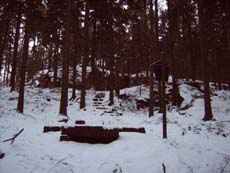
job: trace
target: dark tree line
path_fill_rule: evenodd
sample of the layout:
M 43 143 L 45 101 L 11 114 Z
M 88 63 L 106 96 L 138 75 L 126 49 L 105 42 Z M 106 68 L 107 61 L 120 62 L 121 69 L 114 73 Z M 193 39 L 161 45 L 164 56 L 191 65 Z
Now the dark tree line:
M 136 74 L 135 85 L 145 84 L 150 86 L 149 116 L 153 116 L 154 98 L 153 85 L 158 84 L 158 97 L 161 102 L 161 110 L 164 115 L 164 121 L 166 121 L 165 96 L 165 67 L 169 65 L 169 70 L 172 77 L 172 105 L 177 106 L 179 89 L 177 79 L 183 79 L 202 80 L 204 84 L 205 115 L 203 119 L 208 120 L 212 119 L 212 115 L 209 83 L 213 81 L 218 89 L 222 89 L 224 83 L 230 88 L 230 13 L 230 0 L 166 0 L 166 8 L 158 8 L 162 6 L 157 0 L 102 0 L 98 1 L 90 0 L 49 0 L 45 1 L 39 0 L 1 0 L 0 5 L 0 64 L 1 78 L 11 86 L 11 92 L 19 87 L 18 111 L 23 113 L 24 91 L 25 85 L 39 70 L 46 69 L 53 72 L 52 87 L 58 87 L 58 69 L 62 70 L 61 86 L 60 114 L 67 115 L 68 98 L 68 87 L 72 87 L 72 99 L 76 99 L 77 65 L 81 64 L 81 87 L 80 108 L 84 108 L 86 104 L 85 97 L 89 85 L 96 87 L 103 81 L 98 71 L 108 72 L 108 85 L 110 105 L 113 105 L 115 96 L 119 97 L 119 77 Z M 153 66 L 160 59 L 162 66 L 162 81 L 155 82 Z M 90 83 L 87 75 L 87 69 L 90 65 L 92 70 Z

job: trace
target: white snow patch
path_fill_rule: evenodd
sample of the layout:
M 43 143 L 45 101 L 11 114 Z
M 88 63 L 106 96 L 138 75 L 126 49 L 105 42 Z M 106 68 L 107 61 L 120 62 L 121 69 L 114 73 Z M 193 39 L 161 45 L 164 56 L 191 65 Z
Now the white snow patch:
M 130 111 L 119 109 L 119 101 L 117 98 L 115 107 L 122 112 L 124 116 L 101 115 L 102 111 L 94 108 L 92 100 L 97 92 L 93 90 L 87 91 L 87 95 L 86 100 L 87 106 L 85 110 L 79 110 L 79 100 L 75 102 L 69 102 L 68 110 L 69 120 L 67 124 L 58 122 L 58 115 L 60 96 L 60 89 L 42 89 L 27 87 L 25 95 L 25 110 L 23 115 L 16 112 L 18 92 L 9 92 L 11 88 L 0 86 L 0 141 L 4 140 L 11 137 L 24 127 L 24 131 L 15 140 L 13 144 L 0 142 L 0 150 L 5 153 L 5 157 L 0 160 L 0 172 L 3 173 L 41 173 L 47 172 L 52 173 L 74 172 L 89 173 L 118 173 L 163 172 L 162 163 L 166 166 L 166 171 L 178 173 L 193 172 L 212 173 L 221 172 L 230 172 L 230 91 L 214 91 L 218 96 L 212 96 L 212 101 L 213 113 L 216 121 L 204 122 L 201 120 L 203 116 L 203 99 L 199 98 L 195 99 L 192 107 L 187 110 L 185 110 L 183 116 L 174 110 L 167 112 L 168 122 L 168 139 L 162 139 L 162 115 L 156 112 L 154 117 L 148 118 L 148 112 L 142 111 Z M 118 140 L 110 144 L 105 145 L 101 144 L 86 144 L 74 142 L 59 142 L 60 132 L 43 133 L 43 127 L 46 125 L 74 125 L 75 120 L 84 120 L 89 125 L 104 126 L 105 128 L 122 127 L 145 127 L 147 134 L 129 133 L 121 133 Z M 200 94 L 199 91 L 183 83 L 180 86 L 180 92 L 187 103 L 191 102 L 193 95 Z M 135 98 L 139 97 L 139 87 L 133 87 L 120 91 L 124 93 L 131 95 Z M 142 98 L 148 97 L 148 88 L 143 86 L 142 91 Z M 104 92 L 105 96 L 103 104 L 107 104 L 109 93 Z M 77 97 L 80 97 L 80 91 L 77 91 Z M 114 107 L 106 106 L 107 110 Z

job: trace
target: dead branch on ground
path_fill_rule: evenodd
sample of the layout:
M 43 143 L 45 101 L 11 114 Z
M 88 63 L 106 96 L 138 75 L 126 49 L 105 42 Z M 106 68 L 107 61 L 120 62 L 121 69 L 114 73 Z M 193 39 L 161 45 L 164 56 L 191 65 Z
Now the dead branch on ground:
M 1 142 L 4 142 L 11 141 L 11 144 L 13 144 L 15 139 L 19 136 L 19 134 L 23 132 L 24 129 L 21 129 L 20 131 L 11 138 L 7 139 Z

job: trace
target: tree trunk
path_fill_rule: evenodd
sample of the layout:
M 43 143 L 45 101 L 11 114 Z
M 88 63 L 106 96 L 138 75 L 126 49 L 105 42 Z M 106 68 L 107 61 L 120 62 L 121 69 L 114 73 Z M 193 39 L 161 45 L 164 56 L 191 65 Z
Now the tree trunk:
M 115 80 L 116 84 L 115 85 L 116 89 L 115 87 L 116 95 L 119 99 L 120 95 L 120 79 L 119 72 L 117 69 L 115 72 Z M 117 66 L 117 68 L 118 68 L 118 67 Z M 141 86 L 140 85 L 140 87 L 141 87 Z M 140 92 L 141 94 L 141 91 Z
M 96 51 L 96 13 L 95 15 L 96 11 L 95 13 L 94 11 L 93 16 L 94 14 L 93 19 L 93 36 L 92 51 L 91 63 L 92 73 L 92 81 L 93 79 L 92 83 L 94 87 L 95 85 L 95 83 L 97 79 L 95 79 L 95 67 Z
M 75 26 L 74 33 L 74 39 L 73 41 L 74 45 L 74 49 L 73 64 L 72 69 L 73 67 L 73 72 L 72 85 L 73 83 L 72 90 L 72 95 L 71 99 L 74 100 L 76 97 L 76 85 L 77 71 L 76 67 L 78 58 L 79 56 L 78 57 L 79 50 L 78 52 L 79 40 L 79 12 L 77 12 L 77 14 L 74 25 Z M 76 7 L 74 8 L 78 10 L 79 7 L 78 6 L 74 6 Z
M 54 57 L 53 64 L 53 69 L 54 73 L 53 86 L 56 87 L 57 87 L 57 76 L 58 62 L 58 46 L 56 43 L 55 48 L 54 56 L 53 59 Z
M 111 42 L 110 40 L 109 53 L 110 57 L 109 61 L 110 69 L 109 87 L 110 85 L 109 90 L 110 90 L 109 93 L 109 98 L 110 102 L 109 105 L 113 105 L 114 103 L 114 72 L 113 68 L 114 64 L 114 43 L 113 26 L 113 13 L 112 13 L 113 0 L 110 0 L 110 13 L 109 22 L 110 32 L 110 36 Z
M 169 27 L 169 31 L 170 45 L 170 51 L 172 70 L 172 105 L 177 106 L 177 101 L 178 89 L 176 77 L 175 64 L 175 30 L 174 32 L 175 28 L 173 27 L 175 27 L 172 22 L 173 21 L 172 14 L 172 4 L 170 0 L 167 0 L 168 10 Z
M 230 55 L 230 20 L 229 22 L 230 14 L 230 10 L 229 12 L 230 6 L 230 2 L 229 0 L 225 0 L 224 2 L 225 6 L 225 10 L 224 10 L 226 14 L 226 17 L 223 22 L 224 23 L 223 28 L 224 28 L 225 44 L 226 49 L 225 52 L 225 57 L 228 57 L 229 59 Z M 229 91 L 230 89 L 230 80 L 228 76 L 227 80 L 228 86 Z M 230 60 L 228 61 L 229 63 L 230 61 Z
M 155 18 L 156 22 L 156 53 L 157 57 L 161 58 L 160 57 L 160 55 L 159 50 L 160 52 L 159 43 L 159 35 L 158 20 L 159 20 L 158 17 L 158 2 L 159 1 L 155 0 L 155 5 L 156 11 L 155 9 L 156 16 L 156 20 Z M 163 113 L 162 96 L 162 81 L 158 81 L 158 104 L 160 105 L 158 105 L 160 108 L 159 113 Z M 163 65 L 163 60 L 161 56 L 162 67 Z M 163 74 L 163 71 L 162 72 Z
M 155 0 L 155 53 L 157 58 L 159 59 L 160 57 L 160 53 L 159 38 L 159 26 L 158 22 L 159 23 L 158 8 L 158 0 Z M 161 93 L 160 95 L 161 91 L 161 85 L 159 84 L 160 82 L 158 84 L 158 94 L 159 92 L 158 96 L 159 102 L 160 104 L 161 97 Z M 163 108 L 160 108 L 160 112 L 161 110 Z
M 186 77 L 188 79 L 192 78 L 194 82 L 196 78 L 196 69 L 197 63 L 196 58 L 193 52 L 194 51 L 193 40 L 194 40 L 192 30 L 192 12 L 190 8 L 191 4 L 191 0 L 183 0 L 182 2 L 183 8 L 180 9 L 182 13 L 182 26 L 183 38 L 183 42 L 181 43 L 184 48 L 183 55 L 181 56 L 185 56 L 190 62 L 191 67 L 188 67 L 189 68 L 191 69 L 187 70 L 188 73 Z M 188 64 L 185 64 L 186 66 L 186 68 Z
M 62 115 L 67 116 L 68 97 L 68 70 L 69 72 L 68 63 L 69 50 L 66 45 L 65 47 L 64 54 L 62 61 L 62 75 L 61 92 L 61 96 L 60 105 L 59 114 Z M 70 43 L 66 40 L 68 40 L 68 38 L 67 36 L 65 43 L 65 44 Z
M 73 67 L 72 65 L 73 70 L 72 83 L 72 94 L 71 98 L 73 101 L 76 97 L 76 79 L 77 73 L 76 64 L 77 66 L 76 59 L 77 53 L 75 53 L 75 55 L 73 61 Z M 76 52 L 76 50 L 75 48 L 74 52 Z
M 159 86 L 159 88 L 161 87 L 161 110 L 163 114 L 163 138 L 167 138 L 167 117 L 166 110 L 165 93 L 165 75 L 166 73 L 165 68 L 166 70 L 165 60 L 163 56 L 161 58 L 162 65 L 161 66 L 162 75 L 161 73 L 162 77 L 161 75 L 162 82 L 161 86 Z M 158 57 L 160 57 L 159 39 L 158 22 L 158 0 L 155 0 L 155 10 L 156 16 L 155 14 L 156 18 L 156 52 Z M 157 84 L 159 85 L 161 84 Z
M 25 83 L 26 67 L 28 56 L 29 39 L 29 32 L 28 19 L 26 19 L 25 30 L 24 39 L 23 50 L 23 54 L 21 62 L 20 73 L 20 82 L 19 95 L 17 107 L 17 111 L 20 113 L 23 113 L 24 105 L 24 95 Z
M 161 95 L 162 91 L 162 84 L 161 86 L 162 82 L 160 81 L 158 81 L 158 105 L 160 108 L 159 113 L 162 113 L 162 104 L 161 97 L 162 93 Z
M 110 73 L 111 73 L 109 77 L 109 102 L 110 100 L 109 105 L 113 105 L 114 103 L 114 73 L 113 75 L 114 72 L 112 66 L 110 69 Z
M 69 73 L 69 58 L 71 50 L 69 43 L 70 43 L 71 39 L 71 28 L 70 30 L 71 22 L 71 11 L 72 5 L 71 0 L 68 0 L 68 6 L 67 15 L 65 23 L 66 25 L 66 29 L 64 37 L 64 48 L 63 52 L 64 54 L 62 60 L 62 75 L 61 92 L 61 96 L 59 113 L 60 115 L 67 116 L 68 99 L 68 95 Z
M 77 48 L 78 50 L 77 44 L 78 46 L 78 33 L 75 33 L 75 37 L 74 44 L 75 42 L 74 46 L 75 45 L 74 51 L 73 64 L 72 69 L 73 67 L 72 85 L 73 83 L 72 90 L 72 95 L 71 99 L 74 100 L 76 97 L 76 85 L 77 71 L 76 67 L 77 65 L 78 53 Z M 78 22 L 77 23 L 78 25 Z
M 10 67 L 11 57 L 12 59 L 11 55 L 12 57 L 11 51 L 12 47 L 11 49 L 11 45 L 9 45 L 8 50 L 8 56 L 6 60 L 5 71 L 6 72 L 5 81 L 8 86 L 9 83 L 9 79 Z
M 1 75 L 3 60 L 3 55 L 7 39 L 7 35 L 9 27 L 9 20 L 7 17 L 6 21 L 5 26 L 3 30 L 4 35 L 3 36 L 3 40 L 0 46 L 1 46 L 0 49 L 0 77 Z
M 11 92 L 15 90 L 15 82 L 17 67 L 17 63 L 18 47 L 18 43 L 20 31 L 21 18 L 21 14 L 18 14 L 17 18 L 16 31 L 14 43 L 13 57 L 12 64 L 12 69 L 11 76 L 10 80 Z
M 53 52 L 53 43 L 51 43 L 49 44 L 48 53 L 48 70 L 50 73 L 52 64 Z
M 163 115 L 163 138 L 167 138 L 167 114 L 166 109 L 165 94 L 165 64 L 164 60 L 165 61 L 163 57 L 162 59 L 162 82 L 161 97 L 161 107 Z
M 150 96 L 149 103 L 149 117 L 153 116 L 154 114 L 153 107 L 154 109 L 154 97 L 153 99 L 154 95 L 154 91 L 153 88 L 154 90 L 153 85 L 154 85 L 153 72 L 152 67 L 149 68 L 151 68 L 150 71 L 150 76 L 149 74 L 150 80 L 149 78 L 150 92 L 149 90 L 150 94 L 149 98 Z
M 209 15 L 210 11 L 208 11 L 207 6 L 207 1 L 205 0 L 199 0 L 198 3 L 198 11 L 199 19 L 200 37 L 200 47 L 202 63 L 203 70 L 203 74 L 204 92 L 204 112 L 205 112 L 203 120 L 206 121 L 211 120 L 213 117 L 211 106 L 210 92 L 208 74 L 209 73 L 208 66 L 208 62 L 207 57 L 208 53 L 207 40 L 208 42 L 210 35 L 211 37 L 209 30 L 210 22 L 209 24 L 210 17 Z
M 150 94 L 149 97 L 149 117 L 153 116 L 154 114 L 153 107 L 154 109 L 154 85 L 153 87 L 154 83 L 154 79 L 152 65 L 150 65 L 149 70 L 150 71 L 149 80 L 150 89 L 149 94 Z M 153 29 L 154 31 L 153 22 L 153 4 L 152 0 L 149 1 L 150 5 L 150 21 L 151 29 L 150 27 L 151 33 L 150 31 L 151 37 L 150 46 L 151 52 L 150 59 L 151 57 L 150 62 L 150 64 L 152 64 L 154 56 L 153 58 L 153 52 L 154 48 L 153 47 L 154 43 L 153 38 L 154 34 Z
M 6 56 L 5 60 L 6 58 L 4 66 L 3 78 L 3 82 L 7 83 L 6 82 L 7 70 L 7 66 L 10 56 L 8 52 L 6 55 Z
M 84 53 L 85 55 L 82 61 L 82 76 L 81 91 L 80 108 L 81 109 L 85 107 L 85 103 L 86 87 L 86 71 L 89 55 L 89 0 L 86 0 L 85 21 L 84 25 L 85 29 L 84 27 L 85 43 L 85 48 Z
M 147 24 L 147 3 L 146 1 L 148 0 L 143 0 L 144 6 L 144 20 L 143 18 L 144 22 L 144 34 L 143 38 L 144 36 L 143 40 L 144 42 L 143 44 L 145 48 L 143 53 L 145 57 L 146 56 L 147 57 L 148 55 L 146 54 L 147 50 L 146 48 L 148 47 L 147 44 L 147 31 L 148 33 Z M 144 63 L 145 73 L 146 73 L 145 78 L 146 84 L 148 85 L 149 74 L 149 70 L 148 65 L 149 65 L 148 61 L 149 62 L 148 58 L 145 59 L 146 62 Z

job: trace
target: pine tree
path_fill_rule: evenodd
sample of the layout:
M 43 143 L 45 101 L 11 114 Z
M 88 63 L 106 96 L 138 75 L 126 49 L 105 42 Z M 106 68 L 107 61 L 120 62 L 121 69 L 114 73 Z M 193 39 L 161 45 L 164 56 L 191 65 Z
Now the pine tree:
M 29 16 L 27 16 L 27 18 L 25 22 L 25 28 L 23 48 L 23 54 L 21 62 L 20 71 L 20 82 L 19 95 L 17 107 L 17 111 L 20 113 L 23 113 L 24 109 L 24 97 L 25 83 L 26 67 L 28 56 L 29 40 Z
M 171 65 L 172 69 L 171 74 L 172 72 L 172 105 L 177 106 L 177 99 L 179 90 L 177 85 L 176 62 L 177 62 L 175 58 L 175 53 L 176 51 L 175 44 L 177 24 L 177 17 L 175 13 L 176 13 L 176 5 L 177 1 L 173 1 L 167 0 L 168 12 L 169 27 L 170 47 Z
M 109 8 L 110 12 L 108 21 L 109 29 L 110 38 L 109 55 L 109 70 L 110 68 L 109 83 L 110 83 L 109 86 L 110 86 L 109 89 L 110 93 L 109 91 L 109 100 L 110 100 L 109 104 L 112 105 L 114 104 L 114 66 L 113 68 L 114 64 L 114 41 L 113 24 L 113 0 L 110 0 L 109 3 Z
M 82 61 L 82 77 L 81 90 L 80 107 L 81 109 L 84 108 L 86 103 L 85 104 L 86 87 L 86 70 L 89 57 L 89 0 L 86 0 L 85 9 L 85 14 L 84 31 L 85 42 L 84 51 L 84 57 Z
M 69 44 L 71 39 L 71 17 L 72 1 L 70 0 L 68 0 L 67 5 L 68 6 L 66 14 L 65 27 L 66 27 L 64 33 L 64 46 L 62 62 L 62 77 L 61 92 L 61 96 L 59 114 L 62 115 L 67 116 L 68 98 L 68 94 L 69 76 L 69 61 L 71 53 L 71 48 Z
M 21 18 L 21 14 L 19 13 L 17 16 L 16 30 L 14 42 L 13 60 L 12 61 L 12 69 L 10 81 L 11 91 L 14 91 L 15 89 L 15 82 L 17 67 L 17 62 L 18 56 L 17 58 L 18 52 L 18 43 L 20 31 Z
M 209 74 L 208 64 L 208 60 L 209 48 L 207 45 L 208 42 L 211 38 L 209 27 L 210 27 L 211 14 L 210 7 L 212 3 L 211 3 L 206 0 L 198 0 L 198 10 L 199 18 L 200 38 L 200 47 L 202 62 L 203 73 L 204 93 L 204 112 L 205 114 L 203 120 L 206 121 L 211 120 L 213 117 L 211 105 L 210 93 L 209 80 L 208 74 Z
M 0 38 L 1 39 L 3 40 L 1 42 L 0 40 L 1 45 L 0 46 L 0 77 L 1 75 L 2 68 L 3 62 L 3 55 L 5 47 L 7 43 L 6 44 L 7 39 L 8 29 L 9 29 L 10 21 L 9 16 L 5 19 L 5 23 L 3 18 L 3 27 L 2 31 L 3 29 L 3 34 L 2 38 Z
M 153 67 L 151 64 L 149 68 L 150 73 L 149 78 L 150 92 L 149 90 L 150 95 L 149 98 L 150 98 L 149 105 L 149 117 L 153 116 L 154 114 L 153 110 L 154 104 L 154 89 L 153 91 L 154 87 L 154 80 L 153 71 Z M 150 48 L 151 52 L 150 59 L 151 59 L 150 61 L 152 65 L 153 61 L 154 45 L 153 47 L 154 43 L 153 38 L 154 34 L 153 29 L 154 31 L 153 22 L 153 4 L 152 0 L 149 1 L 150 7 L 150 26 L 151 24 L 150 32 L 151 30 L 150 34 L 151 40 L 150 44 L 151 44 Z

